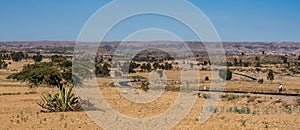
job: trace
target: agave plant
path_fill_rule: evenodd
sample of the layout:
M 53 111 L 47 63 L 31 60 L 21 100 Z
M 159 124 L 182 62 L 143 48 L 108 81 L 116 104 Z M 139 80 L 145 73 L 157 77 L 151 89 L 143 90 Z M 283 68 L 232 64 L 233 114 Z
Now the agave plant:
M 65 87 L 61 87 L 59 88 L 59 92 L 56 94 L 52 95 L 48 93 L 42 95 L 42 102 L 36 103 L 40 106 L 45 109 L 46 109 L 51 112 L 57 112 L 74 111 L 78 111 L 82 110 L 81 106 L 80 105 L 78 97 L 75 96 L 74 93 L 72 93 L 73 86 L 69 86 L 67 90 L 66 89 Z
M 58 56 L 55 59 L 55 56 L 52 62 L 46 62 L 36 63 L 24 66 L 22 71 L 8 76 L 7 79 L 13 79 L 19 81 L 28 83 L 32 87 L 38 87 L 43 85 L 56 87 L 59 93 L 52 95 L 48 93 L 42 95 L 42 102 L 39 102 L 38 105 L 45 109 L 49 110 L 51 112 L 77 111 L 82 109 L 79 102 L 80 99 L 72 92 L 73 87 L 81 84 L 82 77 L 89 77 L 89 71 L 83 67 L 79 68 L 78 66 L 75 66 L 75 69 L 78 70 L 76 74 L 72 74 L 73 70 L 72 61 L 67 60 Z M 78 76 L 77 74 L 82 74 Z

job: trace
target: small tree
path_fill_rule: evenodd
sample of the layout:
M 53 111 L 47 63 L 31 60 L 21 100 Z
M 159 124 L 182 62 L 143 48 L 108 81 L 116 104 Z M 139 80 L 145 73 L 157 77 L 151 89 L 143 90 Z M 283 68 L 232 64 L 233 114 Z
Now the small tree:
M 209 77 L 207 75 L 205 78 L 205 81 L 209 81 Z
M 258 82 L 259 84 L 263 84 L 264 80 L 262 79 L 264 78 L 258 80 Z
M 152 68 L 150 63 L 147 63 L 146 65 L 146 69 L 149 73 L 150 72 Z
M 204 61 L 203 64 L 205 66 L 209 64 L 207 61 Z
M 159 68 L 159 64 L 160 63 L 156 62 L 154 63 L 153 64 L 153 69 L 155 70 Z
M 256 67 L 260 67 L 261 65 L 260 61 L 259 63 L 258 61 L 255 66 Z
M 243 65 L 244 67 L 248 67 L 250 64 L 250 62 L 243 62 Z
M 31 58 L 36 62 L 41 62 L 43 58 L 43 56 L 39 54 L 35 55 Z
M 11 55 L 12 60 L 17 62 L 20 61 L 25 58 L 25 54 L 22 52 L 12 52 Z
M 267 77 L 267 80 L 270 80 L 271 84 L 274 79 L 274 77 L 273 70 L 269 70 Z
M 142 72 L 146 71 L 146 64 L 144 62 L 141 66 L 141 71 L 144 71 Z
M 288 58 L 286 56 L 282 56 L 281 59 L 282 59 L 284 64 L 287 64 L 288 62 Z
M 96 76 L 101 77 L 106 77 L 110 76 L 110 70 L 108 69 L 109 65 L 106 63 L 102 64 L 104 65 L 99 64 L 101 65 L 96 65 L 95 68 L 95 72 Z
M 221 69 L 219 72 L 219 76 L 224 80 L 231 80 L 232 78 L 232 72 L 228 69 Z
M 234 66 L 238 66 L 238 62 L 237 58 L 234 58 Z
M 243 66 L 243 63 L 241 59 L 239 61 L 239 66 Z
M 167 61 L 165 64 L 165 70 L 172 70 L 173 68 L 172 64 L 170 62 L 170 65 Z
M 62 56 L 56 55 L 52 55 L 51 58 L 50 58 L 52 62 L 60 62 L 66 60 L 66 58 Z
M 129 73 L 136 73 L 135 69 L 139 67 L 141 65 L 134 62 L 130 62 L 129 67 Z

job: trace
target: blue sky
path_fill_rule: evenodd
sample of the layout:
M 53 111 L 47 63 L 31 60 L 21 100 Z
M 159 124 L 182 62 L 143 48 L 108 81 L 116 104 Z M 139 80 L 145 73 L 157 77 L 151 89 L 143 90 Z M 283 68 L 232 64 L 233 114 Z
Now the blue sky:
M 204 12 L 209 18 L 221 37 L 222 41 L 289 41 L 300 42 L 300 0 L 188 0 Z M 31 41 L 44 40 L 67 41 L 75 41 L 81 29 L 90 16 L 101 7 L 110 2 L 111 1 L 106 0 L 26 0 L 1 0 L 0 5 L 0 41 L 18 41 L 22 40 Z M 120 40 L 120 39 L 127 34 L 122 31 L 117 31 L 119 36 L 109 37 L 105 40 Z M 136 28 L 136 22 L 140 20 L 138 18 L 126 24 L 126 29 Z M 196 40 L 191 33 L 185 37 L 185 40 L 195 41 Z M 156 26 L 149 20 L 149 27 L 151 25 Z M 150 16 L 148 19 L 155 19 Z

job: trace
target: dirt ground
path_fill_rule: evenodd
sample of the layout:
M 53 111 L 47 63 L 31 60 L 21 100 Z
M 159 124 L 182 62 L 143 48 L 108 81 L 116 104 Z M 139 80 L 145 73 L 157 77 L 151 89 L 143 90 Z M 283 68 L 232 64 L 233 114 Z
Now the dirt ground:
M 243 95 L 222 94 L 222 99 L 217 108 L 209 111 L 214 111 L 214 113 L 205 123 L 199 123 L 198 118 L 203 107 L 204 101 L 215 94 L 209 93 L 203 93 L 197 94 L 189 93 L 197 97 L 196 101 L 191 110 L 183 120 L 176 125 L 173 129 L 300 129 L 300 97 L 276 96 L 255 95 L 251 94 Z M 8 70 L 0 70 L 0 129 L 77 129 L 102 129 L 84 112 L 67 112 L 47 113 L 41 112 L 41 108 L 36 103 L 42 100 L 40 98 L 42 93 L 47 92 L 53 93 L 56 92 L 56 88 L 43 87 L 31 89 L 27 87 L 24 83 L 15 82 L 5 79 L 6 76 L 19 70 L 24 63 L 18 64 L 13 63 Z M 113 87 L 109 87 L 104 85 L 100 85 L 99 89 L 108 103 L 117 111 L 127 116 L 139 118 L 148 117 L 162 113 L 172 106 L 177 97 L 179 92 L 168 91 L 163 93 L 158 99 L 153 102 L 144 104 L 131 102 L 127 100 Z M 232 81 L 226 82 L 225 90 L 258 91 L 277 91 L 278 83 L 283 83 L 286 87 L 286 93 L 298 93 L 299 87 L 299 77 L 276 76 L 272 84 L 267 81 L 263 84 L 259 84 L 255 81 L 251 81 L 235 76 Z M 210 76 L 210 71 L 200 71 L 201 80 L 200 89 L 205 87 L 209 88 L 209 82 L 202 81 L 205 76 Z M 166 74 L 170 80 L 175 80 L 180 79 L 180 74 L 169 70 Z M 108 84 L 112 81 L 108 79 L 98 79 L 99 84 Z M 149 74 L 141 73 L 136 74 L 146 77 Z M 266 77 L 263 73 L 260 77 Z
M 267 128 L 272 129 L 300 129 L 300 107 L 296 105 L 295 98 L 290 97 L 262 96 L 250 102 L 247 101 L 256 95 L 249 95 L 250 97 L 239 98 L 228 101 L 226 98 L 220 102 L 218 109 L 207 121 L 202 124 L 198 122 L 198 117 L 202 108 L 205 98 L 201 97 L 197 97 L 196 102 L 187 116 L 172 129 L 253 129 L 263 129 Z M 55 92 L 56 88 L 36 88 L 34 93 L 26 87 L 0 87 L 0 91 L 2 94 L 0 97 L 1 106 L 0 107 L 0 129 L 102 129 L 83 112 L 69 112 L 47 113 L 41 112 L 41 108 L 35 103 L 40 101 L 41 92 Z M 165 92 L 157 101 L 147 104 L 141 104 L 130 102 L 123 98 L 115 88 L 110 88 L 106 87 L 100 89 L 104 97 L 114 109 L 127 116 L 139 118 L 152 116 L 163 112 L 171 106 L 178 95 L 178 92 Z M 250 113 L 239 113 L 234 111 L 230 111 L 230 109 L 235 107 L 240 108 L 245 107 L 249 107 L 251 111 Z M 288 108 L 291 107 L 291 112 Z M 13 95 L 9 95 L 10 92 Z

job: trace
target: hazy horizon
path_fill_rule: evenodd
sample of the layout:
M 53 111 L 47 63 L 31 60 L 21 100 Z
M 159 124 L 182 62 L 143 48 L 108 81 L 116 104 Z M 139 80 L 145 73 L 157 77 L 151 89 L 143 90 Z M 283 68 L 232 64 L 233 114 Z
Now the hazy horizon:
M 223 43 L 300 43 L 300 41 L 220 41 Z M 79 42 L 79 41 L 63 40 L 24 40 L 16 41 L 13 40 L 9 41 L 0 41 L 1 42 Z M 103 42 L 183 42 L 181 41 L 174 41 L 168 40 L 170 41 L 166 40 L 156 41 L 157 40 L 151 41 L 124 41 L 112 40 L 110 41 L 100 41 Z M 213 41 L 183 41 L 186 42 L 208 42 L 206 43 L 215 42 Z M 83 42 L 101 42 L 99 41 L 80 41 Z

